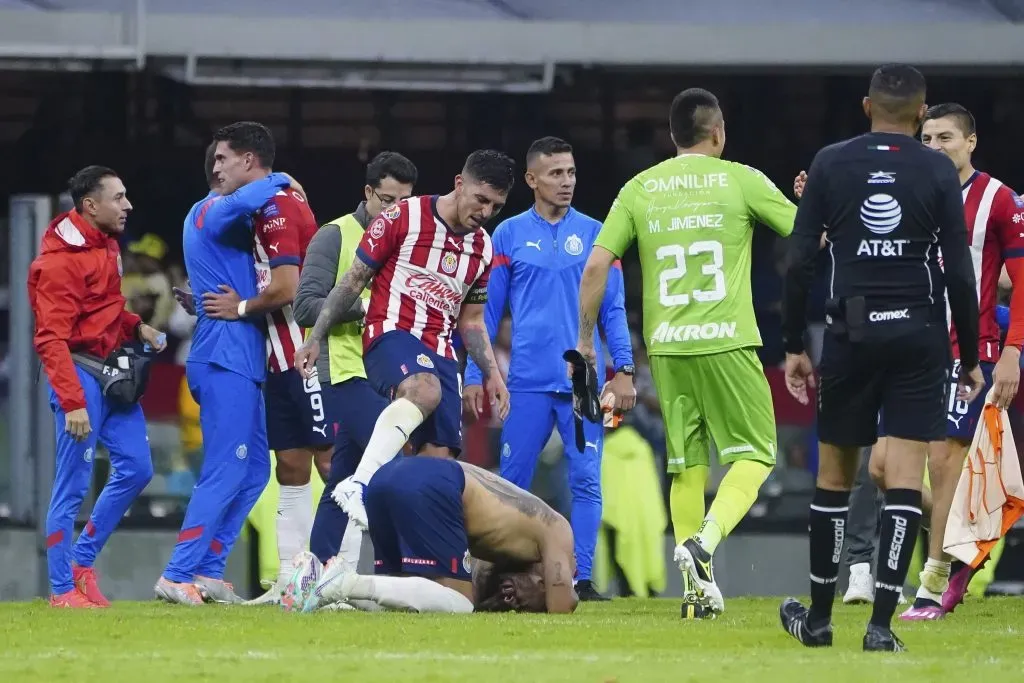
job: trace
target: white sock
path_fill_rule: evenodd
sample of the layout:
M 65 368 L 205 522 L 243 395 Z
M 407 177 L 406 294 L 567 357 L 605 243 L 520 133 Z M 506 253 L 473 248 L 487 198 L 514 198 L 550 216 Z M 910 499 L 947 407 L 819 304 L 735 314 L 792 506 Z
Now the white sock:
M 426 613 L 473 613 L 473 603 L 457 591 L 422 577 L 360 576 L 348 592 L 348 600 L 368 600 L 388 609 Z
M 343 562 L 354 569 L 357 567 L 360 558 L 363 534 L 363 530 L 353 521 L 349 518 L 344 534 L 338 555 Z
M 394 458 L 401 450 L 413 432 L 424 421 L 424 416 L 418 407 L 406 398 L 398 398 L 382 411 L 375 424 L 374 429 L 356 471 L 353 476 L 353 480 L 364 485 L 368 484 L 374 473 L 382 466 Z
M 945 562 L 928 558 L 919 576 L 921 584 L 916 596 L 940 602 L 942 595 L 948 587 L 951 570 L 951 562 Z M 938 600 L 933 596 L 938 595 Z
M 311 484 L 307 483 L 301 486 L 280 486 L 278 513 L 276 521 L 277 542 L 280 562 L 279 573 L 279 580 L 287 581 L 292 572 L 292 560 L 297 554 L 306 549 L 313 524 L 313 513 L 311 501 Z

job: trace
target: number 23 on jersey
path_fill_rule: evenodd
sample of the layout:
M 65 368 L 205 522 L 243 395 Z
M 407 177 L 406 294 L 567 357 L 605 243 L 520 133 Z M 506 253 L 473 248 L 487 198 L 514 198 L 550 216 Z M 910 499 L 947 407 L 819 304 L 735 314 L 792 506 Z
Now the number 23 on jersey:
M 662 306 L 668 307 L 685 306 L 691 304 L 691 300 L 697 303 L 710 303 L 724 299 L 727 293 L 725 274 L 722 269 L 724 264 L 724 251 L 721 242 L 710 240 L 695 241 L 689 245 L 675 244 L 663 245 L 657 248 L 655 255 L 661 267 L 659 278 L 659 301 Z M 680 287 L 675 284 L 686 276 L 689 268 L 699 268 L 702 275 L 709 280 L 707 284 L 686 292 L 679 292 Z

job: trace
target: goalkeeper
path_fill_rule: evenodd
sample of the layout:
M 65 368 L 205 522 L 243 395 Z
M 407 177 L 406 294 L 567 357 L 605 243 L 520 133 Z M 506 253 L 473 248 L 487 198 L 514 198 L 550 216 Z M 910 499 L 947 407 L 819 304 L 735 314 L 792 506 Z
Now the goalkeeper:
M 678 155 L 637 175 L 623 187 L 609 211 L 586 266 L 580 289 L 579 351 L 593 363 L 593 332 L 609 269 L 636 240 L 642 273 L 644 335 L 667 434 L 668 470 L 673 475 L 669 500 L 676 541 L 675 558 L 684 574 L 684 617 L 709 618 L 724 610 L 724 601 L 713 575 L 712 557 L 719 544 L 747 513 L 776 461 L 776 426 L 770 389 L 755 350 L 762 343 L 754 316 L 751 288 L 751 251 L 754 222 L 764 223 L 781 236 L 792 233 L 796 209 L 764 175 L 748 166 L 720 159 L 726 141 L 723 116 L 716 97 L 703 89 L 689 89 L 674 97 L 669 124 Z M 731 465 L 706 516 L 703 494 L 709 474 L 711 439 L 715 444 L 720 462 Z

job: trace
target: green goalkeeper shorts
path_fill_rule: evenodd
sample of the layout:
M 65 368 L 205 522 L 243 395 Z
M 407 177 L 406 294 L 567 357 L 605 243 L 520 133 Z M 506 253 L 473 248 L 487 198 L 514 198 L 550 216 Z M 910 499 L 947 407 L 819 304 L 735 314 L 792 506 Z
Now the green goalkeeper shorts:
M 715 354 L 697 355 L 658 355 L 650 357 L 650 366 L 664 421 L 668 450 L 667 470 L 672 473 L 682 472 L 686 467 L 710 464 L 710 446 L 713 439 L 721 464 L 747 459 L 775 466 L 777 450 L 776 426 L 771 392 L 761 364 L 753 348 L 743 348 Z

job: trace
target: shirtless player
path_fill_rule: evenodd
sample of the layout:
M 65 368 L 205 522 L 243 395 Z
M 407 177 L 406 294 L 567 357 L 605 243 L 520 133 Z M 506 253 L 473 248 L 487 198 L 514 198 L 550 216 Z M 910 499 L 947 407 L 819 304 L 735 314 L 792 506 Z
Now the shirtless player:
M 579 602 L 572 585 L 575 568 L 572 531 L 568 521 L 536 497 L 489 472 L 468 463 L 426 456 L 396 457 L 377 472 L 366 489 L 364 499 L 375 556 L 376 576 L 360 575 L 337 559 L 331 563 L 315 587 L 303 586 L 312 574 L 318 574 L 315 557 L 306 557 L 286 589 L 287 602 L 308 611 L 339 601 L 362 608 L 369 603 L 383 608 L 422 612 L 468 613 L 475 611 L 538 611 L 552 613 L 571 613 Z

